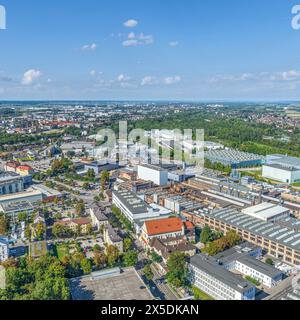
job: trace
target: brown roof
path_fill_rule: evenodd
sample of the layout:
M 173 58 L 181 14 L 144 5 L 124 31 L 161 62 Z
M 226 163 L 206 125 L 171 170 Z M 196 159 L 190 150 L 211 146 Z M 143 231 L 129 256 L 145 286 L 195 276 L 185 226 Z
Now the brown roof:
M 163 234 L 169 233 L 178 232 L 182 231 L 183 225 L 183 221 L 179 218 L 175 217 L 173 218 L 160 219 L 156 220 L 146 221 L 145 224 L 146 229 L 149 236 L 153 236 Z

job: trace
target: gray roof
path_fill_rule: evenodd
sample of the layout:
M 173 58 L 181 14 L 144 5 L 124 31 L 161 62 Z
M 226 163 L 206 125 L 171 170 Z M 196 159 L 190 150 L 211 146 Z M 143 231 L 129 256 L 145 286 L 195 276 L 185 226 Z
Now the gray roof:
M 108 221 L 108 217 L 105 214 L 101 209 L 102 208 L 100 208 L 96 206 L 95 206 L 90 209 L 94 212 L 93 213 L 98 221 Z
M 258 260 L 253 257 L 244 254 L 239 257 L 238 257 L 237 261 L 263 274 L 272 278 L 274 278 L 282 273 L 281 271 L 272 266 L 262 262 L 263 261 Z
M 300 168 L 298 168 L 290 166 L 280 164 L 276 163 L 272 163 L 274 164 L 265 164 L 265 166 L 273 168 L 287 171 L 292 172 L 299 171 L 300 169 Z
M 245 293 L 246 292 L 254 287 L 252 284 L 245 280 L 241 276 L 233 274 L 229 271 L 218 265 L 215 259 L 206 256 L 202 254 L 198 254 L 191 258 L 190 263 L 193 266 L 199 269 L 222 282 L 230 287 L 235 290 L 241 293 Z
M 113 227 L 109 224 L 106 227 L 110 239 L 113 243 L 117 243 L 122 241 L 122 239 L 117 233 Z
M 231 225 L 248 231 L 252 233 L 296 250 L 300 252 L 300 232 L 296 230 L 300 227 L 300 220 L 289 218 L 284 219 L 274 222 L 266 222 L 261 220 L 242 213 L 236 209 L 232 208 L 226 208 L 224 209 L 217 210 L 212 213 L 206 213 L 204 212 L 201 214 L 206 215 L 224 222 Z
M 285 167 L 293 167 L 299 169 L 300 169 L 300 158 L 289 156 L 284 155 L 280 154 L 274 154 L 272 155 L 268 155 L 267 158 L 267 162 L 271 164 L 277 164 L 281 165 Z
M 138 197 L 132 192 L 124 190 L 120 191 L 113 191 L 113 196 L 114 194 L 133 215 L 147 213 L 151 208 L 143 200 Z

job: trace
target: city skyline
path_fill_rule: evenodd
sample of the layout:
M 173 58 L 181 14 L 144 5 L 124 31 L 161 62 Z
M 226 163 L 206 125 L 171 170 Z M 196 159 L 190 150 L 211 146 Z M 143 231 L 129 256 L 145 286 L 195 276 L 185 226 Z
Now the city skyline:
M 71 5 L 54 0 L 50 3 L 31 0 L 21 2 L 1 0 L 1 4 L 7 9 L 7 30 L 0 30 L 0 100 L 138 100 L 221 101 L 265 101 L 300 100 L 300 62 L 298 56 L 300 31 L 292 28 L 292 9 L 296 1 L 256 1 L 209 1 L 177 1 L 144 1 L 78 1 Z

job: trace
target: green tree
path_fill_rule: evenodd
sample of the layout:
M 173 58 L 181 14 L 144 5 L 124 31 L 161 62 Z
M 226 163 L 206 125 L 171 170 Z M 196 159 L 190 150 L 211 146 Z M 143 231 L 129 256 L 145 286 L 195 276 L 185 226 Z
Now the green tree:
M 80 263 L 81 267 L 82 270 L 85 275 L 90 274 L 92 271 L 92 264 L 90 260 L 85 258 L 86 259 L 82 259 Z
M 151 260 L 156 263 L 161 263 L 162 261 L 162 257 L 159 255 L 154 251 L 152 251 L 151 254 Z
M 132 267 L 137 265 L 138 261 L 138 252 L 136 251 L 131 250 L 131 251 L 126 252 L 123 257 L 124 261 L 124 265 L 127 267 Z
M 207 243 L 212 241 L 213 239 L 213 233 L 211 229 L 206 225 L 202 230 L 200 236 L 200 242 L 204 244 L 208 244 Z
M 271 258 L 267 258 L 266 261 L 267 264 L 273 266 L 274 264 L 274 262 Z
M 7 231 L 7 222 L 4 215 L 2 214 L 0 214 L 0 235 L 5 235 Z
M 110 245 L 108 247 L 107 245 L 106 251 L 107 261 L 110 266 L 114 266 L 118 260 L 120 256 L 120 254 L 119 250 L 116 246 Z
M 151 264 L 147 264 L 143 269 L 143 272 L 147 279 L 149 280 L 153 280 L 154 275 L 152 270 L 151 268 Z
M 88 169 L 86 176 L 88 179 L 95 179 L 95 171 L 92 169 Z
M 102 171 L 100 180 L 101 184 L 102 190 L 104 190 L 107 182 L 109 181 L 110 175 L 108 171 Z
M 76 205 L 75 207 L 76 213 L 80 216 L 82 216 L 85 212 L 85 205 L 83 201 L 79 201 Z
M 125 238 L 123 242 L 124 251 L 126 252 L 131 249 L 131 248 L 133 244 L 133 243 L 132 239 L 128 238 Z
M 170 255 L 170 256 L 167 262 L 168 273 L 167 274 L 167 280 L 169 284 L 177 288 L 185 286 L 187 284 L 188 274 L 188 269 L 185 254 L 180 252 L 175 252 Z
M 35 226 L 35 229 L 36 239 L 40 241 L 44 239 L 45 234 L 46 230 L 45 225 L 41 222 L 39 223 Z
M 28 216 L 26 212 L 20 212 L 18 215 L 18 219 L 20 222 L 24 222 L 28 220 L 27 219 Z

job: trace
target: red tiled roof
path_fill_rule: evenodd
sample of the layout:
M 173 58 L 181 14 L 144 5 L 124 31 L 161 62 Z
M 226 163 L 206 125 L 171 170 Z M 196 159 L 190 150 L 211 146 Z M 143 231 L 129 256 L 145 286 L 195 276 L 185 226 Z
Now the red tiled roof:
M 25 171 L 28 171 L 33 170 L 32 167 L 25 165 L 21 166 L 18 166 L 17 170 L 18 169 Z
M 149 236 L 153 236 L 163 234 L 169 233 L 178 232 L 182 231 L 183 225 L 183 221 L 179 218 L 173 217 L 175 218 L 170 218 L 154 220 L 145 222 L 146 229 Z
M 186 221 L 185 224 L 185 226 L 187 230 L 194 229 L 195 228 L 194 224 L 190 221 Z

